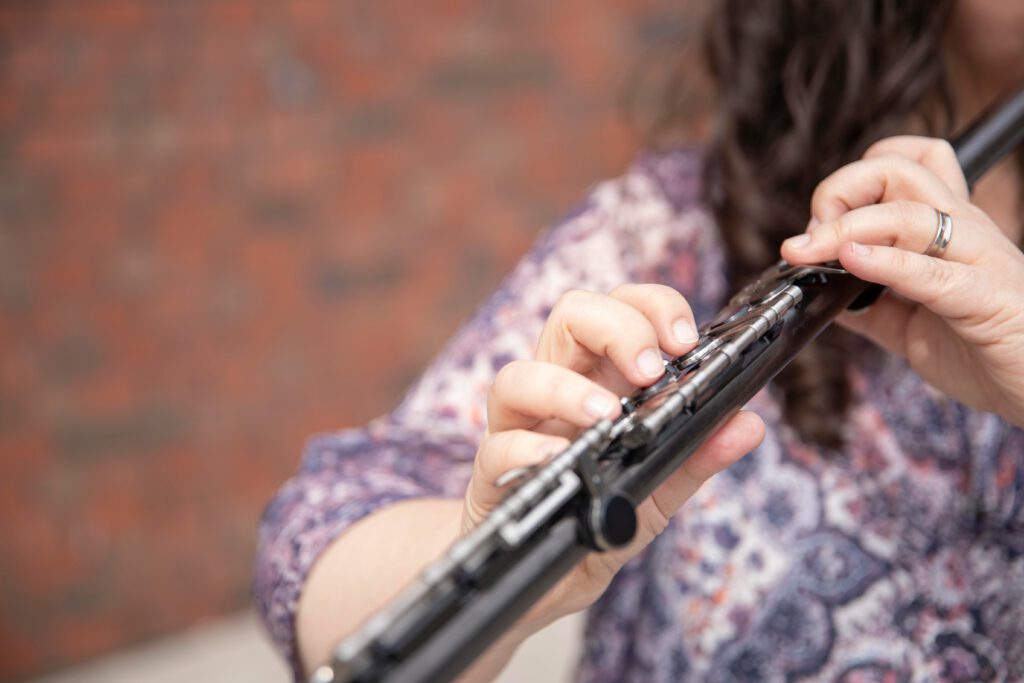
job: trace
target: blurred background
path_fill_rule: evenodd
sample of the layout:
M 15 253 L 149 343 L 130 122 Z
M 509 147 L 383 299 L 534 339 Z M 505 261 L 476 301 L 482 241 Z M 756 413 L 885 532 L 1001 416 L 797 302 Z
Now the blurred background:
M 624 170 L 660 106 L 660 86 L 679 72 L 694 74 L 694 91 L 683 104 L 684 135 L 701 136 L 704 97 L 698 70 L 700 13 L 696 0 L 633 0 L 248 2 L 239 0 L 4 0 L 0 5 L 0 587 L 0 681 L 24 680 L 62 671 L 75 681 L 115 654 L 165 651 L 160 644 L 205 642 L 207 651 L 265 661 L 229 643 L 261 637 L 247 610 L 250 572 L 259 513 L 270 495 L 297 466 L 303 442 L 312 433 L 355 425 L 388 410 L 450 333 L 494 287 L 541 230 L 569 210 L 594 182 Z M 283 667 L 266 673 L 283 681 Z

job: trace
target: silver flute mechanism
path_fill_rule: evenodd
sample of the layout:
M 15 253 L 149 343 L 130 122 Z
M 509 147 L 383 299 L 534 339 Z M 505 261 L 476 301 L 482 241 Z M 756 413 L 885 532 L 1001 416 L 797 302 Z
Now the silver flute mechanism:
M 636 529 L 635 502 L 616 494 L 610 467 L 645 450 L 672 422 L 689 417 L 755 343 L 769 335 L 804 297 L 803 282 L 847 272 L 834 264 L 794 267 L 782 260 L 736 294 L 714 320 L 701 327 L 698 345 L 686 354 L 666 362 L 662 379 L 622 400 L 622 414 L 613 421 L 601 420 L 581 433 L 567 448 L 538 465 L 507 472 L 496 483 L 510 488 L 503 502 L 477 526 L 422 572 L 416 581 L 353 634 L 335 646 L 332 662 L 313 671 L 310 683 L 329 683 L 358 680 L 376 658 L 401 658 L 403 648 L 427 635 L 419 632 L 436 628 L 435 616 L 455 607 L 466 590 L 477 584 L 496 556 L 519 548 L 568 507 L 574 504 L 591 548 L 600 551 L 628 544 Z

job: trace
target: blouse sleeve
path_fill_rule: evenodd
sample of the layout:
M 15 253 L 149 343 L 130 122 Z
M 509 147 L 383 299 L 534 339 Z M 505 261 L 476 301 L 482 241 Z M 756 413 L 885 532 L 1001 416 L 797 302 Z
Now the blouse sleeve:
M 722 285 L 714 278 L 700 279 L 698 271 L 722 272 L 712 260 L 699 258 L 713 240 L 707 217 L 696 205 L 700 165 L 695 155 L 680 152 L 674 160 L 663 156 L 642 157 L 622 178 L 597 185 L 583 204 L 556 227 L 542 234 L 534 247 L 472 318 L 461 328 L 391 414 L 362 427 L 314 437 L 307 445 L 299 471 L 279 490 L 263 513 L 254 576 L 254 599 L 274 640 L 298 673 L 294 618 L 297 602 L 310 569 L 327 546 L 356 521 L 382 507 L 408 498 L 463 496 L 478 442 L 485 429 L 486 392 L 497 370 L 510 360 L 531 357 L 544 320 L 561 294 L 576 287 L 605 293 L 621 283 L 654 280 L 682 287 L 696 309 Z

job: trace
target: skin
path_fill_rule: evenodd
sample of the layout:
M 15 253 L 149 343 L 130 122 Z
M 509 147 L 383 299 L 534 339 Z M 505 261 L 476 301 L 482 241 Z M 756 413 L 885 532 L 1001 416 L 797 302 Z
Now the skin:
M 845 316 L 841 323 L 907 360 L 916 373 L 939 390 L 978 410 L 997 413 L 1014 424 L 1024 424 L 1024 261 L 1024 256 L 1008 235 L 1019 231 L 1019 223 L 1002 231 L 983 210 L 970 202 L 966 185 L 951 147 L 943 141 L 912 137 L 898 137 L 881 141 L 868 150 L 864 158 L 837 171 L 818 186 L 812 201 L 812 222 L 806 233 L 783 244 L 782 255 L 796 263 L 809 263 L 838 258 L 846 269 L 863 279 L 887 285 L 896 296 L 885 297 L 862 316 Z M 937 218 L 933 206 L 949 214 L 955 223 L 953 238 L 942 257 L 924 255 L 935 234 Z
M 1024 426 L 1024 257 L 1015 245 L 1021 240 L 1021 179 L 1016 165 L 1006 162 L 990 172 L 971 198 L 948 143 L 925 138 L 901 137 L 878 142 L 861 161 L 845 166 L 821 183 L 814 195 L 807 232 L 784 243 L 781 256 L 796 264 L 837 259 L 856 276 L 888 286 L 892 292 L 859 317 L 844 316 L 841 323 L 903 358 L 932 385 L 974 408 L 996 412 L 1015 424 Z M 692 348 L 694 320 L 687 302 L 676 292 L 660 285 L 628 285 L 608 293 L 568 292 L 546 320 L 535 359 L 511 363 L 498 374 L 487 401 L 489 431 L 481 443 L 464 500 L 412 500 L 385 507 L 352 526 L 327 549 L 310 574 L 296 616 L 302 662 L 310 669 L 327 660 L 332 645 L 356 628 L 459 536 L 475 526 L 501 499 L 494 482 L 504 471 L 542 459 L 563 447 L 573 432 L 598 418 L 618 415 L 617 396 L 653 382 L 662 370 L 651 362 L 659 349 L 676 356 Z M 741 411 L 639 507 L 639 531 L 634 543 L 619 552 L 590 555 L 466 672 L 462 681 L 491 680 L 525 638 L 561 616 L 583 609 L 599 597 L 620 567 L 665 528 L 667 521 L 706 480 L 753 449 L 763 438 L 764 424 L 756 415 Z M 1009 83 L 1024 81 L 1024 3 L 977 0 L 957 4 L 947 47 L 955 94 L 966 118 L 975 114 Z M 935 206 L 954 219 L 953 240 L 941 258 L 922 255 L 936 232 Z

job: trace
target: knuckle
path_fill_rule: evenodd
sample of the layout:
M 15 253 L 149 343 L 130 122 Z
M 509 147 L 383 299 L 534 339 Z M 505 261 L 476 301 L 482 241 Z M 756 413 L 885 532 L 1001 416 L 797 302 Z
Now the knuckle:
M 609 292 L 610 297 L 620 300 L 630 305 L 634 305 L 634 302 L 652 302 L 658 305 L 671 304 L 684 299 L 678 291 L 671 287 L 657 283 L 625 283 L 617 286 Z
M 846 191 L 850 184 L 858 182 L 858 177 L 862 172 L 864 162 L 855 162 L 837 170 L 819 183 L 812 195 L 811 206 L 812 214 L 823 221 L 835 220 L 851 208 L 844 198 Z
M 521 384 L 523 376 L 526 371 L 526 365 L 530 362 L 522 360 L 513 360 L 505 365 L 497 372 L 490 388 L 490 395 L 494 398 L 500 398 L 507 395 L 510 389 Z
M 868 159 L 882 157 L 888 154 L 893 154 L 892 149 L 902 139 L 898 136 L 893 136 L 884 138 L 873 143 L 868 147 L 862 156 L 862 159 Z
M 654 283 L 637 285 L 634 296 L 645 304 L 640 308 L 656 315 L 677 315 L 681 312 L 687 315 L 690 311 L 690 307 L 684 296 L 677 290 L 670 286 Z
M 895 249 L 891 251 L 890 262 L 891 267 L 896 270 L 902 272 L 907 272 L 908 262 L 907 253 L 900 249 Z
M 486 482 L 493 478 L 489 475 L 494 471 L 496 462 L 500 458 L 496 455 L 501 451 L 506 432 L 487 433 L 481 440 L 474 463 L 474 478 Z
M 958 277 L 957 272 L 946 263 L 936 258 L 928 259 L 930 273 L 926 274 L 935 284 L 934 292 L 936 297 L 942 296 L 956 288 Z
M 933 163 L 946 165 L 951 162 L 958 164 L 956 153 L 951 143 L 945 139 L 937 138 L 929 138 L 922 158 L 927 160 Z
M 813 213 L 813 208 L 820 202 L 820 198 L 823 191 L 823 186 L 826 180 L 821 180 L 815 187 L 812 192 L 811 199 L 810 203 L 811 203 L 812 211 Z
M 931 307 L 945 297 L 954 289 L 957 276 L 949 266 L 949 264 L 938 259 L 928 258 L 918 274 L 927 285 L 924 289 L 924 293 L 920 298 L 920 303 L 926 306 Z
M 602 307 L 596 304 L 601 300 L 608 298 L 606 296 L 591 291 L 580 289 L 571 289 L 561 296 L 553 309 L 549 319 L 566 331 L 595 312 L 600 312 Z
M 870 158 L 880 155 L 887 145 L 888 138 L 883 138 L 882 140 L 878 140 L 867 147 L 861 158 L 864 159 Z
M 556 323 L 561 319 L 565 317 L 567 310 L 571 310 L 573 304 L 573 300 L 578 296 L 574 293 L 578 290 L 569 290 L 561 294 L 555 302 L 548 315 L 546 322 L 546 326 Z
M 545 393 L 548 405 L 538 409 L 550 418 L 564 419 L 572 423 L 576 407 L 580 402 L 580 398 L 574 386 L 567 382 L 549 381 Z
M 609 296 L 613 298 L 620 298 L 627 297 L 631 294 L 644 287 L 644 285 L 629 283 L 624 283 L 616 286 L 609 292 Z
M 989 215 L 980 207 L 972 203 L 968 203 L 957 212 L 964 214 L 962 218 L 975 223 L 980 229 L 999 236 L 1002 232 Z M 963 220 L 958 216 L 953 216 L 954 221 Z
M 500 467 L 495 474 L 495 478 L 508 471 L 520 467 L 536 464 L 543 461 L 550 455 L 564 450 L 570 442 L 562 437 L 541 434 L 524 430 L 517 430 L 508 433 L 502 448 L 500 457 L 496 463 Z
M 641 517 L 641 523 L 647 534 L 653 537 L 660 535 L 667 527 L 674 513 L 675 512 L 664 504 L 659 495 L 655 494 L 651 496 L 650 514 L 646 514 Z
M 606 355 L 617 364 L 624 363 L 632 364 L 633 357 L 644 349 L 658 344 L 657 332 L 652 324 L 647 318 L 641 316 L 635 320 L 628 320 L 607 340 L 605 347 Z
M 523 438 L 524 432 L 517 430 L 502 432 L 491 435 L 491 446 L 488 452 L 487 461 L 484 465 L 484 473 L 490 483 L 509 470 L 516 466 L 519 454 L 523 449 Z
M 581 289 L 571 289 L 562 294 L 553 309 L 563 313 L 577 309 L 582 306 L 584 301 L 590 297 L 591 293 Z
M 500 452 L 503 456 L 502 460 L 503 464 L 509 467 L 514 466 L 520 454 L 526 449 L 529 432 L 521 430 L 515 430 L 504 433 L 505 435 Z
M 881 165 L 884 174 L 899 176 L 903 174 L 912 163 L 908 158 L 901 154 L 894 152 L 887 152 L 877 157 L 878 161 Z
M 488 432 L 482 437 L 477 450 L 477 460 L 478 464 L 483 460 L 489 458 L 491 454 L 495 451 L 496 446 L 505 432 Z
M 682 298 L 682 295 L 678 291 L 671 287 L 660 283 L 650 283 L 639 286 L 643 287 L 645 292 L 648 292 L 656 296 L 661 296 L 669 298 Z
M 542 445 L 542 454 L 545 458 L 549 455 L 562 452 L 571 445 L 571 441 L 567 438 L 559 436 L 544 436 L 544 442 Z
M 505 473 L 516 468 L 540 462 L 550 454 L 562 451 L 569 445 L 569 440 L 564 437 L 540 434 L 526 430 L 513 430 L 502 432 L 498 432 L 485 435 L 481 441 L 474 465 L 474 476 L 480 481 L 492 484 Z
M 831 194 L 832 180 L 834 174 L 832 174 L 820 181 L 813 191 L 811 201 L 812 210 L 823 205 L 827 201 Z
M 681 308 L 689 311 L 690 307 L 686 299 L 681 292 L 670 286 L 659 284 L 650 285 L 652 294 L 661 298 L 668 304 L 675 308 Z
M 567 369 L 563 372 L 557 371 L 549 373 L 544 380 L 544 395 L 552 397 L 553 402 L 564 409 L 572 406 L 580 397 L 579 385 L 575 380 L 579 376 Z
M 894 151 L 887 151 L 879 155 L 878 160 L 889 164 L 898 165 L 907 161 L 907 158 L 901 153 Z
M 840 216 L 834 221 L 821 227 L 828 232 L 828 236 L 832 242 L 838 243 L 848 240 L 853 236 L 854 228 L 853 222 L 848 213 Z
M 913 202 L 907 200 L 899 199 L 888 203 L 889 210 L 891 211 L 893 221 L 897 226 L 901 227 L 913 224 L 919 215 L 918 206 Z

